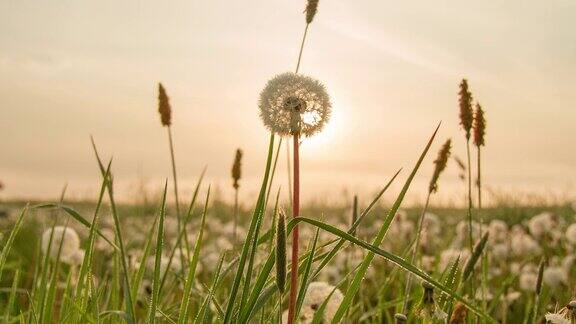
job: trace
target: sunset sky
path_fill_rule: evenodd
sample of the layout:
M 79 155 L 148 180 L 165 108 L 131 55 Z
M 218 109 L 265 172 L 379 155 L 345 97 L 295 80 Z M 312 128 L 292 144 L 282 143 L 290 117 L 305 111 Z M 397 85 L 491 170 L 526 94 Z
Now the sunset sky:
M 157 82 L 163 82 L 171 99 L 178 172 L 185 200 L 203 167 L 207 165 L 207 182 L 216 186 L 224 199 L 231 196 L 230 168 L 237 146 L 245 151 L 242 187 L 244 199 L 252 198 L 263 172 L 269 135 L 258 116 L 257 100 L 267 80 L 276 74 L 294 70 L 304 26 L 304 0 L 116 1 L 56 1 L 0 0 L 0 180 L 5 186 L 0 198 L 56 198 L 66 182 L 70 198 L 95 199 L 100 178 L 89 140 L 92 134 L 103 156 L 114 158 L 113 170 L 122 200 L 135 199 L 137 185 L 142 179 L 150 192 L 157 192 L 171 173 L 166 129 L 161 127 L 157 109 Z M 405 167 L 397 183 L 403 182 L 438 122 L 443 121 L 438 136 L 413 186 L 414 197 L 425 190 L 438 148 L 449 137 L 453 138 L 455 155 L 465 158 L 465 142 L 458 124 L 458 82 L 467 77 L 474 97 L 484 106 L 488 122 L 487 146 L 484 150 L 485 182 L 490 189 L 512 192 L 556 193 L 576 197 L 576 2 L 571 0 L 531 1 L 504 0 L 484 1 L 443 1 L 321 0 L 318 14 L 310 28 L 300 72 L 323 81 L 333 101 L 333 115 L 324 132 L 302 142 L 302 193 L 305 201 L 317 199 L 337 200 L 351 193 L 370 193 L 382 186 L 398 168 Z M 461 188 L 454 162 L 439 184 L 449 198 Z M 285 155 L 281 156 L 277 184 L 286 187 Z

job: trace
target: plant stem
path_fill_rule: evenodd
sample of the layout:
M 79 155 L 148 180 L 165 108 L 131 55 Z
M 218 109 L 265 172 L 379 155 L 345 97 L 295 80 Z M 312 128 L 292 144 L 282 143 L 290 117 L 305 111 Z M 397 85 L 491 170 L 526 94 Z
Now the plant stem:
M 288 324 L 293 324 L 294 322 L 298 284 L 298 266 L 299 244 L 299 232 L 297 224 L 293 229 L 292 236 L 291 274 L 291 280 L 289 302 Z M 295 131 L 293 135 L 293 162 L 294 166 L 293 182 L 292 213 L 293 217 L 299 216 L 300 207 L 299 196 L 299 132 Z M 304 46 L 309 26 L 308 22 L 305 28 L 300 47 L 295 73 L 297 74 L 299 70 Z
M 294 323 L 294 319 L 298 286 L 298 267 L 299 245 L 299 232 L 298 225 L 296 225 L 293 230 L 292 235 L 292 244 L 291 267 L 291 279 L 290 292 L 289 307 L 288 324 Z M 293 150 L 294 180 L 292 214 L 293 218 L 298 217 L 300 207 L 299 198 L 299 133 L 295 132 L 293 136 Z
M 174 186 L 174 190 L 176 210 L 177 226 L 178 232 L 180 232 L 181 228 L 180 209 L 178 191 L 177 179 L 175 159 L 174 148 L 172 136 L 172 131 L 170 126 L 167 127 L 169 141 L 170 153 L 171 155 L 172 171 Z M 187 234 L 185 231 L 184 236 L 187 259 L 190 257 L 190 253 Z M 182 244 L 179 248 L 180 250 L 180 254 L 181 264 L 185 264 L 182 251 Z
M 469 244 L 470 252 L 472 255 L 474 244 L 472 230 L 472 191 L 471 168 L 470 145 L 469 139 L 468 138 L 466 143 L 467 149 L 467 158 L 468 180 L 468 210 L 467 214 L 468 218 L 468 224 Z
M 234 208 L 234 219 L 233 232 L 233 236 L 234 242 L 237 242 L 237 235 L 238 217 L 238 213 L 239 209 L 238 208 L 238 188 L 235 188 Z
M 418 221 L 418 225 L 416 233 L 416 237 L 414 245 L 412 250 L 411 261 L 412 264 L 415 264 L 415 260 L 418 253 L 417 253 L 419 245 L 421 233 L 423 225 L 424 218 L 428 208 L 431 194 L 433 192 L 429 191 L 428 192 L 425 204 Z M 402 314 L 406 314 L 407 312 L 410 291 L 411 289 L 411 283 L 412 275 L 408 273 L 404 294 L 405 298 L 403 304 L 402 310 Z

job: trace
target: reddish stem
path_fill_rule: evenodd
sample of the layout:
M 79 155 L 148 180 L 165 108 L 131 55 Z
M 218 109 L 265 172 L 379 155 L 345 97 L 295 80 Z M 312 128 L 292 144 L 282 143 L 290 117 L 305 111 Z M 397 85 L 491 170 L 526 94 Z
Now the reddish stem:
M 293 228 L 292 235 L 292 244 L 291 267 L 291 281 L 290 290 L 289 309 L 288 324 L 294 323 L 294 318 L 295 314 L 298 284 L 298 275 L 299 235 L 298 224 Z M 300 209 L 299 198 L 299 134 L 295 133 L 293 136 L 293 164 L 294 170 L 293 175 L 294 179 L 292 216 L 295 217 L 299 216 Z

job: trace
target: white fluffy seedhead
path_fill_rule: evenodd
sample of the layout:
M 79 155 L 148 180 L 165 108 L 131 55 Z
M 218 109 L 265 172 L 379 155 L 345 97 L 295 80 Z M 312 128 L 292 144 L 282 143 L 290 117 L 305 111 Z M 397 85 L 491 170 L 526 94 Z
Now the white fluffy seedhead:
M 292 135 L 297 133 L 306 136 L 310 136 L 321 130 L 330 117 L 331 107 L 330 99 L 323 85 L 318 81 L 309 77 L 289 72 L 276 76 L 268 82 L 266 86 L 260 95 L 259 108 L 261 117 L 265 125 L 272 131 L 280 135 Z

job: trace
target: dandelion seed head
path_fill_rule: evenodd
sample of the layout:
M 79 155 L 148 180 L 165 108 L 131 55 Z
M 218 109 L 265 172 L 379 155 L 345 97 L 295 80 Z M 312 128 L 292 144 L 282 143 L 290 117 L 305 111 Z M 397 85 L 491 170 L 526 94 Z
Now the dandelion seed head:
M 574 245 L 576 245 L 576 223 L 572 224 L 567 228 L 567 229 L 565 233 L 566 240 L 570 243 Z
M 57 260 L 59 251 L 60 251 L 60 261 L 67 264 L 73 265 L 77 265 L 81 263 L 83 257 L 82 252 L 80 249 L 80 239 L 76 231 L 70 227 L 60 226 L 56 226 L 53 228 L 48 229 L 42 234 L 41 249 L 43 254 L 48 254 L 52 260 Z M 52 234 L 52 241 L 50 245 L 50 238 Z
M 318 81 L 312 78 L 289 72 L 275 76 L 269 81 L 264 89 L 261 93 L 259 103 L 260 115 L 265 125 L 272 131 L 283 136 L 291 135 L 298 133 L 306 136 L 310 136 L 320 131 L 324 126 L 330 117 L 331 107 L 330 99 L 323 85 Z

